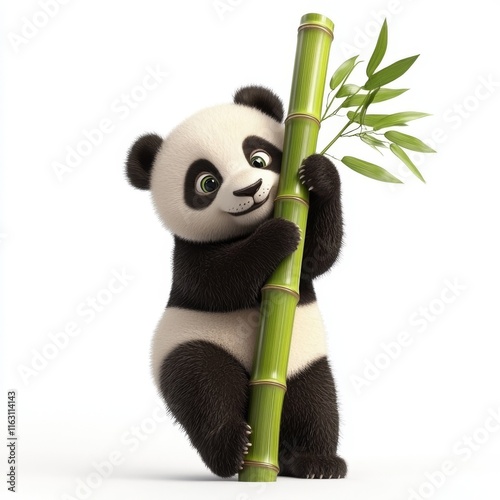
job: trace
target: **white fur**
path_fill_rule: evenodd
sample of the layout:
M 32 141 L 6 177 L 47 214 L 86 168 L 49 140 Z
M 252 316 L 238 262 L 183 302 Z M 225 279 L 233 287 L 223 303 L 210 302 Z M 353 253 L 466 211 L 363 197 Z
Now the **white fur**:
M 156 210 L 167 229 L 185 239 L 198 242 L 217 241 L 248 234 L 271 214 L 280 176 L 269 169 L 252 168 L 245 157 L 242 147 L 243 142 L 248 136 L 256 135 L 266 140 L 281 150 L 283 144 L 284 126 L 258 110 L 243 105 L 225 104 L 200 111 L 182 123 L 165 139 L 153 165 L 151 181 L 151 193 Z M 216 198 L 211 205 L 201 210 L 195 210 L 186 205 L 184 198 L 184 179 L 189 166 L 198 159 L 206 159 L 213 163 L 222 175 L 223 181 Z M 235 197 L 233 191 L 247 187 L 262 178 L 262 186 L 254 197 Z M 248 209 L 255 203 L 262 201 L 268 195 L 268 200 L 262 206 L 247 214 L 236 216 L 229 213 Z M 244 208 L 239 205 L 245 203 Z
M 240 310 L 227 313 L 215 313 L 195 311 L 178 308 L 167 308 L 157 327 L 152 344 L 152 370 L 155 381 L 159 387 L 159 374 L 161 366 L 166 356 L 179 345 L 194 340 L 205 340 L 220 346 L 237 358 L 250 373 L 253 360 L 259 320 L 259 309 Z M 327 354 L 324 325 L 316 302 L 303 306 L 298 307 L 296 311 L 288 367 L 288 376 L 295 374 L 315 360 Z

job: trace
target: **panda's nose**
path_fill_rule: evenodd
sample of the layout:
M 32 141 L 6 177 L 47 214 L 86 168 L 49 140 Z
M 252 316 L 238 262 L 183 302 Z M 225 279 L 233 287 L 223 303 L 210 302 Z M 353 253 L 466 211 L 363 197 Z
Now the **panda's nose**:
M 249 186 L 232 192 L 236 196 L 240 196 L 253 197 L 257 192 L 260 188 L 262 184 L 262 179 L 259 179 L 259 180 Z

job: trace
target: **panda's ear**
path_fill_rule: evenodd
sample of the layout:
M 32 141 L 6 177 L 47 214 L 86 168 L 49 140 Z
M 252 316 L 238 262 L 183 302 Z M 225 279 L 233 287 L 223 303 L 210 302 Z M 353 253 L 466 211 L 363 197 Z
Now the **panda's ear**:
M 257 86 L 247 86 L 239 89 L 234 96 L 234 103 L 249 106 L 257 109 L 268 115 L 280 123 L 282 122 L 284 114 L 283 104 L 278 96 L 273 92 L 265 87 Z
M 147 134 L 138 138 L 129 150 L 126 163 L 126 169 L 128 180 L 134 187 L 146 190 L 150 188 L 150 179 L 151 171 L 154 161 L 163 141 L 161 137 L 155 134 Z

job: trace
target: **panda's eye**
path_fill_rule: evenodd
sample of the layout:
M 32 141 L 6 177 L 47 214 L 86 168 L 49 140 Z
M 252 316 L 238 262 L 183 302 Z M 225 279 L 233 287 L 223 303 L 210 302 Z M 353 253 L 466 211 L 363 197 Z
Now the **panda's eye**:
M 250 157 L 250 163 L 253 167 L 258 168 L 265 168 L 271 163 L 271 159 L 270 155 L 266 152 L 262 150 L 257 150 L 252 153 Z
M 219 188 L 220 184 L 218 180 L 211 174 L 203 173 L 198 176 L 195 187 L 196 191 L 200 194 L 209 194 L 215 192 Z

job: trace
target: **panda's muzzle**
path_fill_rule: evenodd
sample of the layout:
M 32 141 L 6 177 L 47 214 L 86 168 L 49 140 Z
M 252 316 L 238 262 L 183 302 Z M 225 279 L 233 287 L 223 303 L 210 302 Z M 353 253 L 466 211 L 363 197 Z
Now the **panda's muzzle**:
M 251 197 L 254 202 L 252 206 L 247 209 L 242 211 L 232 212 L 228 212 L 229 214 L 234 216 L 238 216 L 246 214 L 255 210 L 268 201 L 269 193 L 261 202 L 256 202 L 254 198 L 255 194 L 258 192 L 262 185 L 263 181 L 264 180 L 260 179 L 259 180 L 247 187 L 234 191 L 233 190 L 233 195 L 243 197 Z

